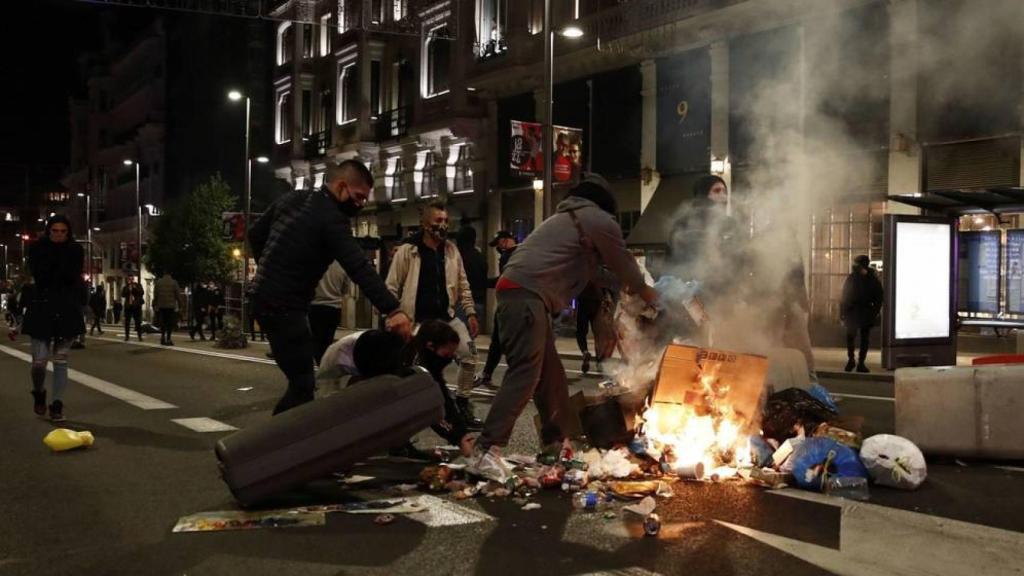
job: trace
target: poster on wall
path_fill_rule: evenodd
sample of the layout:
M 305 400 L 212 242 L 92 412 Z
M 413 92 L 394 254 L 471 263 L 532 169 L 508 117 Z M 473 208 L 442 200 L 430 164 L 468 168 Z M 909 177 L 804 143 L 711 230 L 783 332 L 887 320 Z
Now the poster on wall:
M 544 173 L 543 125 L 539 123 L 511 120 L 510 165 L 513 176 L 539 178 Z M 582 170 L 582 129 L 554 125 L 553 130 L 553 173 L 552 178 L 554 182 L 568 182 L 576 178 Z
M 997 230 L 991 231 L 969 231 L 959 233 L 959 255 L 958 302 L 960 311 L 975 313 L 999 313 L 999 305 L 1001 233 Z
M 950 308 L 951 293 L 948 289 L 951 274 L 949 257 L 952 240 L 952 229 L 947 223 L 896 222 L 895 270 L 894 335 L 896 340 L 938 338 L 947 338 L 951 335 Z
M 1024 230 L 1008 230 L 1006 244 L 1007 303 L 1006 308 L 1008 313 L 1017 314 L 1024 314 Z

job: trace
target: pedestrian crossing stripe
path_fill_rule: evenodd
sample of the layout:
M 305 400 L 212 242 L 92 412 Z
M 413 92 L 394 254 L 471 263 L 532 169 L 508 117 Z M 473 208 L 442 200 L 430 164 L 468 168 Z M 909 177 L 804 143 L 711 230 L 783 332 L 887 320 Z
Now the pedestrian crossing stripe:
M 182 418 L 172 419 L 171 421 L 193 431 L 202 433 L 234 431 L 238 429 L 231 425 L 206 417 L 194 417 L 192 418 Z

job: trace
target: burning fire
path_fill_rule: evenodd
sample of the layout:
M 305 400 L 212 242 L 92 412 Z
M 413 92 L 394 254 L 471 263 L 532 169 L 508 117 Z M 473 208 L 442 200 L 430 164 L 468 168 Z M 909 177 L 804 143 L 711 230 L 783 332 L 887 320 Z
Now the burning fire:
M 663 369 L 652 399 L 641 414 L 641 432 L 646 438 L 649 453 L 668 465 L 669 470 L 685 477 L 699 479 L 707 474 L 727 477 L 735 475 L 737 467 L 751 466 L 749 432 L 756 428 L 756 411 L 744 409 L 743 404 L 749 404 L 751 386 L 743 386 L 746 390 L 732 390 L 732 385 L 740 384 L 744 378 L 732 378 L 728 370 L 721 370 L 723 363 L 708 360 L 696 354 L 696 374 L 682 381 L 685 370 Z M 737 355 L 728 355 L 725 359 L 732 359 Z

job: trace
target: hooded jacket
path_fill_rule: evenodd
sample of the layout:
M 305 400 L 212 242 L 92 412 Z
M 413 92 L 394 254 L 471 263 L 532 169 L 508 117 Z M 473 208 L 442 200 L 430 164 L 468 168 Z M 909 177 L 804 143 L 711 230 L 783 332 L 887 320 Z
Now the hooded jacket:
M 645 285 L 643 276 L 635 259 L 626 247 L 620 227 L 614 218 L 590 200 L 570 195 L 557 206 L 556 213 L 547 219 L 518 246 L 501 276 L 542 297 L 549 312 L 556 312 L 567 307 L 572 299 L 578 295 L 589 282 L 598 276 L 600 263 L 604 265 L 621 281 L 623 286 L 638 293 Z M 593 248 L 586 248 L 581 242 L 580 234 L 569 212 L 574 212 L 585 236 L 589 238 Z
M 33 277 L 35 288 L 30 302 L 22 303 L 28 310 L 21 330 L 34 339 L 47 340 L 52 338 L 71 339 L 85 332 L 85 324 L 81 307 L 86 288 L 82 277 L 84 250 L 69 236 L 68 242 L 54 243 L 46 235 L 33 243 L 28 252 L 28 265 Z

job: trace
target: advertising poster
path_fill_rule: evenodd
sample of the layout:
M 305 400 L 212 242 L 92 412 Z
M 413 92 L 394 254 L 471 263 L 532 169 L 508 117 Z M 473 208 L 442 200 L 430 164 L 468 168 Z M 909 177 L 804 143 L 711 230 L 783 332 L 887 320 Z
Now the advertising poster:
M 999 313 L 1000 263 L 1000 243 L 1001 233 L 997 231 L 973 231 L 960 233 L 959 252 L 959 310 L 967 312 Z
M 898 340 L 907 339 L 946 338 L 950 337 L 950 292 L 948 288 L 951 270 L 949 257 L 952 239 L 951 229 L 948 224 L 941 224 L 914 222 L 896 222 L 895 309 L 894 337 Z
M 1007 294 L 1007 313 L 1024 314 L 1024 230 L 1008 230 L 1006 246 Z
M 542 176 L 544 167 L 543 125 L 539 123 L 511 120 L 510 166 L 514 176 L 538 178 Z M 555 125 L 553 129 L 553 174 L 552 178 L 554 182 L 569 182 L 578 176 L 582 169 L 582 129 L 566 127 Z

